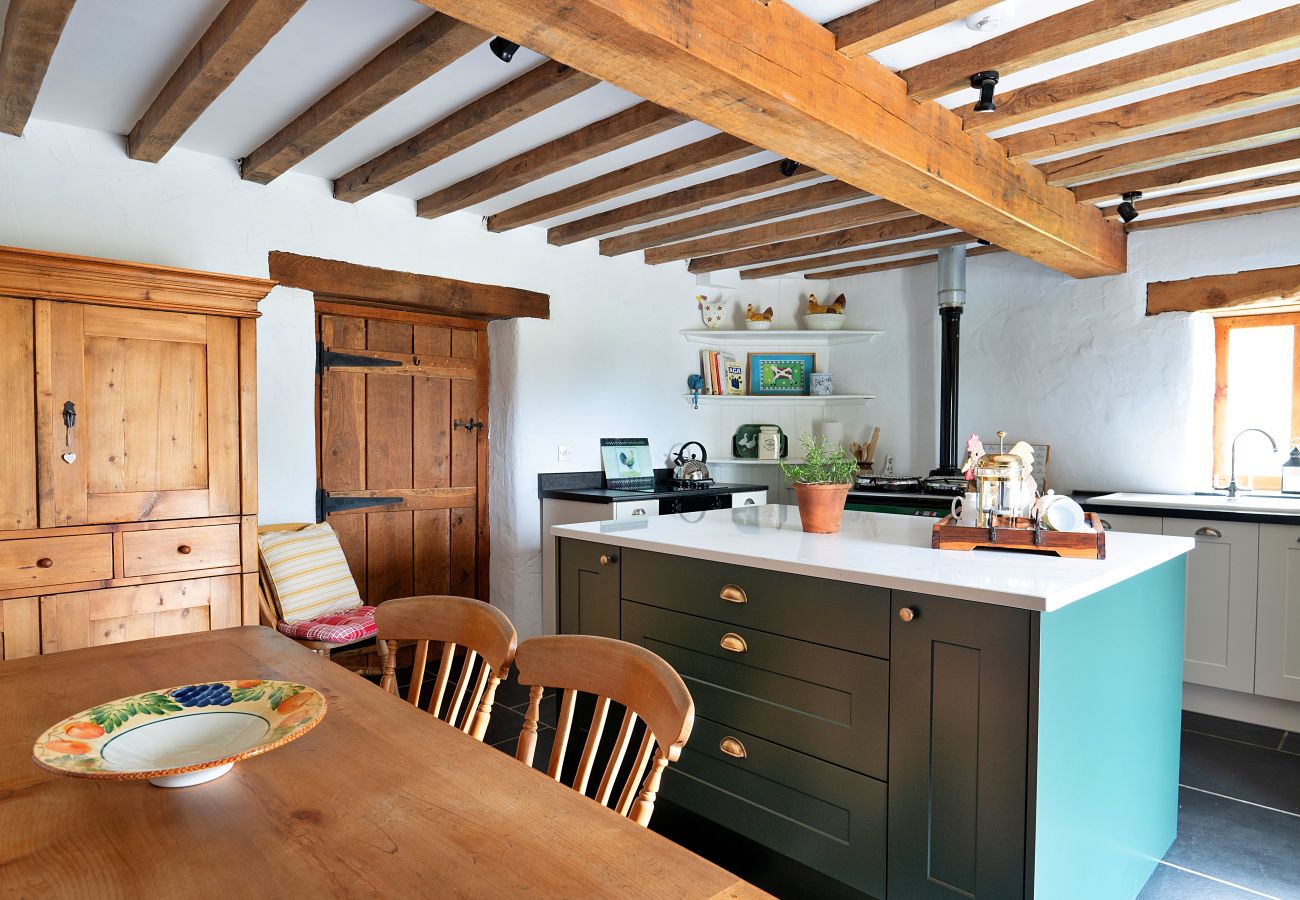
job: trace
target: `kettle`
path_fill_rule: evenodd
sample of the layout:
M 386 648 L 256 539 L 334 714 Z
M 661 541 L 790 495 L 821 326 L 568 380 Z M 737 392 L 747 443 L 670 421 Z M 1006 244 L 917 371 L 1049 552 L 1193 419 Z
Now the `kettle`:
M 673 478 L 678 481 L 710 481 L 710 475 L 706 464 L 707 458 L 707 452 L 704 446 L 698 442 L 692 441 L 682 445 L 674 459 L 675 466 L 673 472 Z M 692 454 L 689 458 L 685 455 L 689 447 L 698 447 L 701 454 L 698 458 Z

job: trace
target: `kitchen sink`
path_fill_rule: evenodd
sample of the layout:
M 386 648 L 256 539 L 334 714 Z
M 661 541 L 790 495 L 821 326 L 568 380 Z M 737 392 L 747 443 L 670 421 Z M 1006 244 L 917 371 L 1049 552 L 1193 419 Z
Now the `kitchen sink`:
M 1237 498 L 1260 498 L 1288 500 L 1295 500 L 1300 503 L 1300 495 L 1294 494 L 1286 494 L 1279 492 L 1268 492 L 1242 491 L 1238 490 Z M 1227 500 L 1227 491 L 1197 491 L 1192 493 L 1193 496 L 1219 497 Z

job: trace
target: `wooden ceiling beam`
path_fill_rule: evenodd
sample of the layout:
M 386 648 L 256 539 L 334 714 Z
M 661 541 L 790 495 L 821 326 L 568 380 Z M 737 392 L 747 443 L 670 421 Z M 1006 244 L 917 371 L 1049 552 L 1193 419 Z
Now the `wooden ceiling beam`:
M 977 133 L 986 133 L 1038 118 L 1241 63 L 1300 46 L 1300 7 L 1291 7 L 1102 63 L 1002 94 L 997 98 L 996 111 L 980 113 L 968 106 L 963 113 L 966 130 Z
M 21 137 L 29 118 L 52 57 L 74 4 L 74 0 L 10 0 L 3 27 L 3 35 L 0 41 L 0 132 Z
M 1137 102 L 1006 136 L 998 139 L 1011 159 L 1019 159 L 1084 148 L 1187 123 L 1206 117 L 1300 97 L 1300 60 L 1260 69 Z
M 499 132 L 594 86 L 597 80 L 579 70 L 548 60 L 489 93 L 472 101 L 414 136 L 342 175 L 335 183 L 335 198 L 354 202 L 393 185 L 414 174 Z
M 1300 207 L 1300 195 L 1228 206 L 1154 218 L 1143 218 L 1128 224 L 1125 229 L 1130 232 L 1164 228 L 1264 213 Z
M 781 162 L 769 162 L 747 170 L 689 186 L 549 228 L 547 242 L 559 246 L 610 233 L 655 220 L 750 196 L 823 176 L 811 168 L 801 165 L 789 176 L 781 171 Z M 602 255 L 612 255 L 642 248 L 648 244 L 607 252 L 602 241 Z M 644 235 L 653 229 L 647 229 L 634 234 Z M 631 239 L 632 235 L 618 237 Z
M 864 203 L 758 225 L 701 238 L 647 249 L 645 253 L 645 263 L 655 264 L 701 256 L 705 256 L 853 227 L 880 223 L 916 216 L 911 210 L 886 200 L 874 200 Z
M 1300 137 L 1300 103 L 1290 106 L 1106 148 L 1038 165 L 1050 183 L 1068 185 L 1136 171 L 1145 168 L 1187 161 L 1214 154 L 1244 149 L 1270 142 Z
M 970 234 L 959 232 L 926 237 L 919 240 L 898 241 L 893 243 L 871 246 L 844 253 L 833 254 L 783 262 L 751 269 L 743 269 L 740 273 L 742 279 L 749 280 L 771 277 L 782 277 L 846 264 L 878 259 L 920 251 L 973 242 L 977 239 Z M 923 230 L 915 233 L 921 235 L 928 233 Z
M 749 225 L 781 216 L 805 212 L 842 202 L 867 198 L 867 192 L 842 182 L 830 181 L 745 202 L 601 240 L 600 254 L 612 256 L 710 234 L 722 230 Z
M 375 112 L 488 40 L 491 35 L 436 11 L 392 43 L 265 142 L 247 155 L 241 163 L 241 176 L 246 180 L 262 184 L 268 183 Z
M 422 0 L 446 13 L 576 67 L 617 86 L 889 200 L 980 234 L 1014 252 L 1076 277 L 1119 273 L 1126 268 L 1124 233 L 1094 210 L 1078 205 L 1067 191 L 1050 187 L 1033 168 L 1010 162 L 1000 144 L 962 131 L 960 118 L 934 103 L 917 103 L 906 95 L 906 83 L 869 58 L 848 59 L 836 50 L 834 35 L 786 3 L 718 0 L 705 4 L 639 0 Z
M 914 215 L 910 217 L 869 225 L 865 225 L 798 239 L 790 240 L 692 259 L 687 270 L 695 274 L 743 267 L 812 255 L 834 250 L 842 250 L 885 241 L 918 236 L 952 228 L 929 217 Z
M 669 151 L 542 197 L 524 203 L 488 217 L 487 225 L 488 231 L 501 232 L 570 213 L 620 196 L 754 155 L 763 150 L 744 140 L 727 134 L 717 134 L 694 143 Z M 425 215 L 426 198 L 417 204 L 417 214 Z
M 1228 4 L 1235 0 L 1094 0 L 989 39 L 969 48 L 928 61 L 899 72 L 908 85 L 909 95 L 918 100 L 935 99 L 970 87 L 970 75 L 981 71 L 995 70 L 1004 76 Z
M 804 277 L 810 280 L 826 280 L 872 274 L 879 272 L 922 265 L 937 261 L 937 251 L 929 251 L 922 255 L 841 269 L 807 273 Z M 1001 248 L 990 246 L 969 247 L 966 254 L 967 258 L 1004 252 Z
M 1300 185 L 1300 171 L 1258 177 L 1226 184 L 1215 185 L 1135 202 L 1135 206 L 1140 213 L 1147 213 L 1159 210 L 1178 209 L 1193 206 L 1213 200 L 1240 203 L 1262 194 Z M 1119 218 L 1117 207 L 1107 207 L 1104 211 L 1108 218 Z
M 1267 303 L 1285 303 L 1300 299 L 1300 264 L 1271 268 L 1243 271 L 1231 274 L 1203 276 L 1173 281 L 1148 283 L 1146 315 L 1150 316 L 1166 312 L 1190 312 L 1218 310 L 1257 306 Z
M 172 148 L 203 113 L 304 4 L 306 0 L 229 0 L 168 80 L 128 135 L 126 150 L 129 158 L 156 163 Z
M 859 57 L 962 18 L 993 4 L 994 0 L 877 0 L 870 5 L 846 14 L 827 23 L 825 27 L 835 35 L 837 50 L 849 57 Z
M 1228 176 L 1234 176 L 1240 181 L 1254 176 L 1268 174 L 1280 167 L 1292 164 L 1300 165 L 1300 139 L 1203 158 L 1163 168 L 1136 172 L 1085 184 L 1072 189 L 1082 202 L 1094 202 L 1118 197 L 1125 192 L 1134 191 L 1151 192 L 1174 189 L 1191 189 Z

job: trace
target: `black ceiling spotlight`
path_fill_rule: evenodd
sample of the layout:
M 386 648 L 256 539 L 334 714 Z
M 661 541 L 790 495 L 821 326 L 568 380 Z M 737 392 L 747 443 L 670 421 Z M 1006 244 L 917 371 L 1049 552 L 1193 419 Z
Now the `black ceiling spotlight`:
M 1139 216 L 1139 212 L 1135 207 L 1134 202 L 1143 196 L 1141 191 L 1133 191 L 1122 194 L 1122 202 L 1118 205 L 1117 210 L 1120 217 L 1126 224 L 1134 220 Z
M 789 158 L 782 160 L 779 166 L 779 170 L 782 176 L 787 177 L 792 177 L 799 169 L 801 163 Z
M 519 45 L 496 35 L 489 43 L 489 48 L 494 55 L 504 63 L 510 63 L 514 55 L 519 49 Z
M 977 238 L 976 241 L 979 245 L 984 246 L 990 246 L 991 242 L 985 239 L 981 238 Z
M 980 91 L 980 98 L 974 107 L 974 112 L 990 112 L 995 111 L 996 107 L 994 100 L 994 89 L 1000 79 L 997 70 L 981 71 L 973 75 L 970 80 L 971 87 Z

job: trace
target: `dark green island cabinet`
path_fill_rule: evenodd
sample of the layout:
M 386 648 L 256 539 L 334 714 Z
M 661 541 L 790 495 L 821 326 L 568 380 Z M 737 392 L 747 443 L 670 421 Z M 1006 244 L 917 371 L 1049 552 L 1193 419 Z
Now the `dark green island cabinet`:
M 1134 897 L 1175 835 L 1185 563 L 1179 554 L 1052 613 L 772 569 L 756 552 L 753 566 L 631 547 L 592 538 L 558 538 L 558 630 L 615 637 L 645 646 L 667 660 L 685 679 L 697 707 L 694 730 L 680 761 L 666 773 L 661 797 L 878 899 Z

